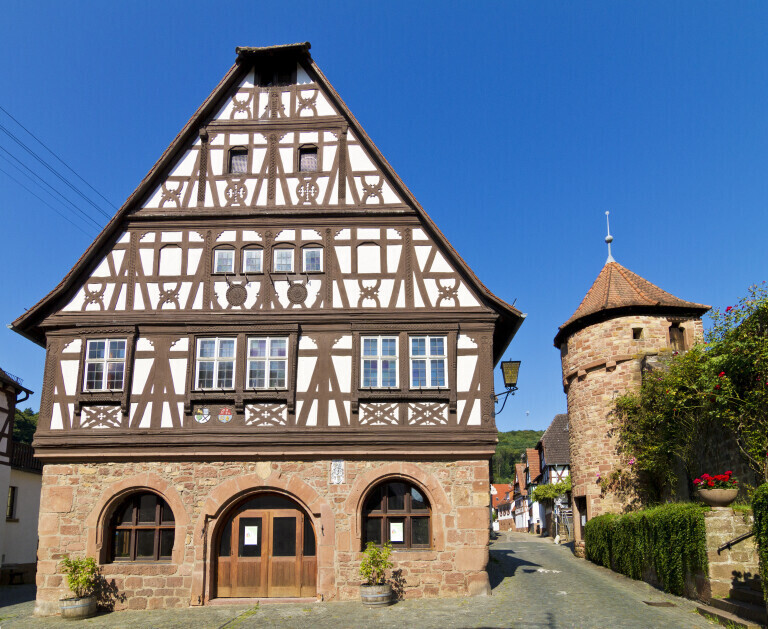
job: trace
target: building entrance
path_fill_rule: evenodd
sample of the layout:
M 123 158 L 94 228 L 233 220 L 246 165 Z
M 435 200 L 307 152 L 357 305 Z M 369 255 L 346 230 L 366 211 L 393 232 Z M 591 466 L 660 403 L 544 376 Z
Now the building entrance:
M 307 597 L 316 595 L 316 581 L 317 569 L 315 536 L 311 521 L 298 504 L 282 495 L 274 494 L 262 494 L 245 500 L 226 515 L 215 546 L 217 550 L 216 565 L 216 596 L 252 598 L 263 597 Z

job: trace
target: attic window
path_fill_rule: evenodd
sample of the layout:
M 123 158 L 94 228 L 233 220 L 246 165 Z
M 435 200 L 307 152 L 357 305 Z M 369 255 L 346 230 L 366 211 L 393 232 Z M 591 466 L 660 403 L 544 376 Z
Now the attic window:
M 643 328 L 632 328 L 632 336 L 633 340 L 638 340 L 642 339 L 643 334 Z
M 258 85 L 262 87 L 270 87 L 291 85 L 296 83 L 296 65 L 295 61 L 284 61 L 269 67 L 257 71 Z
M 316 146 L 304 146 L 299 149 L 299 171 L 304 172 L 316 172 L 318 169 L 318 152 Z
M 247 172 L 248 151 L 244 148 L 234 148 L 230 150 L 229 157 L 229 172 L 233 174 L 243 174 Z

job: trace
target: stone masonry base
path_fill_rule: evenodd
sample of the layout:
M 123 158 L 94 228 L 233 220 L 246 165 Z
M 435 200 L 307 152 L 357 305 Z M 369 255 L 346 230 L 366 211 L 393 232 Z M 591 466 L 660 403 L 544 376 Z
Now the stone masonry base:
M 228 510 L 243 498 L 262 491 L 278 492 L 293 499 L 311 519 L 317 542 L 317 595 L 325 601 L 359 599 L 359 568 L 362 547 L 361 516 L 363 502 L 370 489 L 381 481 L 402 479 L 422 489 L 431 506 L 431 548 L 393 553 L 394 569 L 399 570 L 406 598 L 490 594 L 487 571 L 489 534 L 489 469 L 487 460 L 450 461 L 346 461 L 343 483 L 330 484 L 331 460 L 304 461 L 208 462 L 114 462 L 79 464 L 51 464 L 44 466 L 39 529 L 36 615 L 58 614 L 58 600 L 68 593 L 60 562 L 64 556 L 92 556 L 97 558 L 104 576 L 124 597 L 115 608 L 150 609 L 201 605 L 216 597 L 211 551 L 219 527 L 227 518 Z M 109 563 L 105 538 L 109 519 L 121 501 L 133 492 L 150 490 L 160 495 L 173 509 L 176 527 L 172 561 L 167 562 Z

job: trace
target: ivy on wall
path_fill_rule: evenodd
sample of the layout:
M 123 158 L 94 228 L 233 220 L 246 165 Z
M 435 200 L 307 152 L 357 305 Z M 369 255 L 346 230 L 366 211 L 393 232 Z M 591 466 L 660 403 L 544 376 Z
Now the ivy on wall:
M 699 572 L 708 573 L 704 513 L 706 509 L 697 504 L 687 503 L 665 505 L 624 515 L 608 514 L 596 517 L 587 522 L 584 533 L 586 558 L 635 579 L 641 579 L 647 570 L 653 569 L 664 590 L 679 595 L 684 593 L 686 576 Z
M 756 490 L 753 497 L 752 506 L 754 517 L 754 527 L 758 548 L 760 567 L 760 573 L 765 600 L 768 604 L 768 483 L 765 483 Z
M 548 501 L 552 501 L 558 497 L 567 493 L 572 489 L 571 479 L 570 476 L 564 480 L 557 483 L 540 485 L 535 488 L 531 494 L 532 500 L 537 502 Z

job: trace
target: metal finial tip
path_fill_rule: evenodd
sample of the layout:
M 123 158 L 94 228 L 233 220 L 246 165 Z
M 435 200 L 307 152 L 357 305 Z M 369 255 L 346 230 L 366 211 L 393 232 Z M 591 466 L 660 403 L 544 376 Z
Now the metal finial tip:
M 607 216 L 611 213 L 608 211 L 606 211 L 605 214 Z
M 608 245 L 609 244 L 613 242 L 613 236 L 609 234 L 609 235 L 606 236 L 605 241 Z

